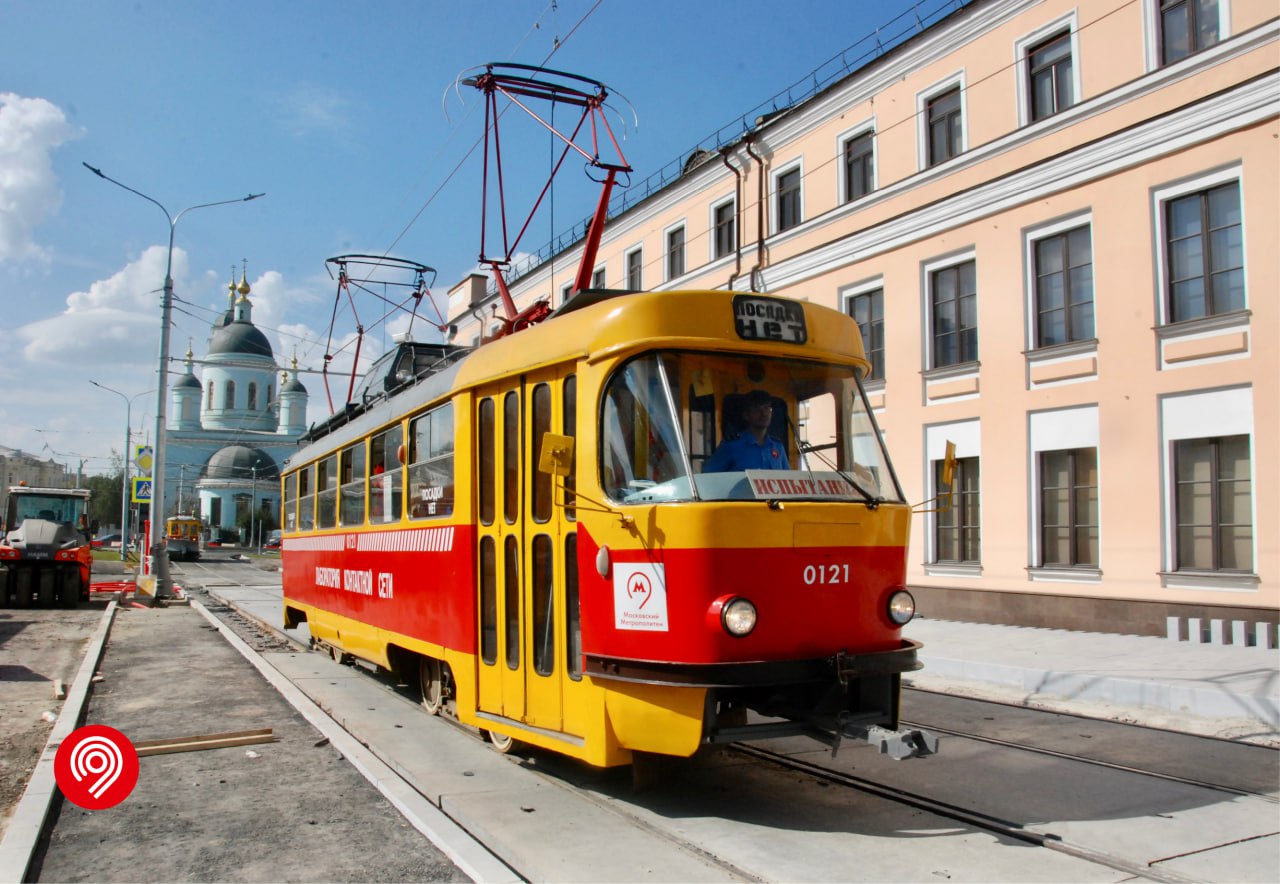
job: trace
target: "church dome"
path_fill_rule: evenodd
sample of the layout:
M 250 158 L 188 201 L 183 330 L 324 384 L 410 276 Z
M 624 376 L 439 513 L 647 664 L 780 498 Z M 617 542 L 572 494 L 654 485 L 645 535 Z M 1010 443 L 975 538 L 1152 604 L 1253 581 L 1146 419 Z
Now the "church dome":
M 260 449 L 243 445 L 231 445 L 221 449 L 211 456 L 205 467 L 204 476 L 211 479 L 231 479 L 248 480 L 255 477 L 259 480 L 279 478 L 279 470 L 274 460 Z
M 200 380 L 193 375 L 189 374 L 183 374 L 173 385 L 173 389 L 193 389 L 200 390 L 202 387 Z
M 305 386 L 301 384 L 296 375 L 286 382 L 281 388 L 281 393 L 307 393 Z
M 243 320 L 237 320 L 216 328 L 212 336 L 208 354 L 230 354 L 262 356 L 273 359 L 273 352 L 270 344 L 265 335 L 251 323 Z

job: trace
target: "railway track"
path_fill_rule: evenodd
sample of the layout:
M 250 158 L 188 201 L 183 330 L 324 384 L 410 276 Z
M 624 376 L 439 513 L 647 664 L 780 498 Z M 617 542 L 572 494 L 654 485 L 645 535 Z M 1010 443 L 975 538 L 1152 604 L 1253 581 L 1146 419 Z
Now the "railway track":
M 262 653 L 418 791 L 450 810 L 526 879 L 567 877 L 559 863 L 588 862 L 591 877 L 667 878 L 601 846 L 643 840 L 647 856 L 682 856 L 715 880 L 821 880 L 848 876 L 854 867 L 862 877 L 929 879 L 935 876 L 995 880 L 1234 880 L 1274 866 L 1275 796 L 1253 782 L 1185 773 L 1198 762 L 1202 770 L 1256 767 L 1255 779 L 1265 781 L 1267 750 L 951 697 L 906 696 L 903 714 L 946 736 L 939 757 L 895 763 L 866 749 L 849 749 L 830 760 L 821 746 L 802 739 L 738 746 L 710 758 L 675 764 L 670 780 L 637 793 L 626 771 L 599 771 L 547 753 L 522 748 L 504 759 L 482 744 L 475 731 L 423 713 L 411 688 L 291 647 L 288 653 L 264 648 Z M 503 785 L 489 787 L 483 815 L 468 793 L 440 799 L 460 782 L 456 769 L 495 765 Z M 524 832 L 525 824 L 549 815 L 580 832 Z M 1130 756 L 1145 751 L 1154 763 L 1134 763 Z

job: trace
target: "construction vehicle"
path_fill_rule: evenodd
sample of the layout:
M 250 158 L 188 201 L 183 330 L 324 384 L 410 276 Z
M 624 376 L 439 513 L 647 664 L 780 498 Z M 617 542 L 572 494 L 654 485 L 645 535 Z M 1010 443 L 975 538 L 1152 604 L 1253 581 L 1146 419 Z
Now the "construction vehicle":
M 91 541 L 93 530 L 89 524 L 87 514 L 90 491 L 86 489 L 39 488 L 21 485 L 9 487 L 3 524 L 0 528 L 0 607 L 73 607 L 89 598 L 92 562 Z

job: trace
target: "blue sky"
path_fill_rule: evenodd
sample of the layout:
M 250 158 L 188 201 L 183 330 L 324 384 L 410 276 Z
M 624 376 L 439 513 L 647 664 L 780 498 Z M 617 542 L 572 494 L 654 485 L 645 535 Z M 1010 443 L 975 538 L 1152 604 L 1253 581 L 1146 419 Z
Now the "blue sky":
M 0 444 L 104 473 L 123 443 L 124 403 L 90 384 L 90 378 L 132 396 L 154 388 L 168 224 L 157 207 L 87 172 L 84 162 L 160 201 L 174 214 L 188 206 L 266 192 L 262 200 L 191 211 L 176 228 L 174 263 L 176 297 L 171 354 L 204 353 L 214 310 L 225 308 L 228 277 L 246 260 L 255 316 L 284 364 L 296 352 L 303 367 L 320 367 L 335 290 L 323 262 L 335 254 L 388 252 L 436 267 L 439 295 L 473 269 L 479 249 L 481 153 L 462 160 L 483 132 L 482 101 L 475 91 L 450 88 L 458 74 L 490 60 L 541 64 L 595 78 L 608 84 L 627 120 L 625 154 L 640 180 L 756 108 L 915 5 L 908 0 L 703 3 L 605 0 L 492 0 L 486 3 L 191 0 L 4 0 L 0 44 L 0 299 Z M 584 185 L 581 165 L 569 161 L 556 186 L 556 217 L 539 216 L 521 247 L 532 252 L 591 211 L 595 190 Z M 512 119 L 502 130 L 510 177 L 540 188 L 548 169 L 548 136 Z M 154 395 L 141 395 L 132 407 L 133 431 L 154 434 Z M 320 381 L 305 376 L 314 421 L 327 411 Z M 920 0 L 920 14 L 928 19 L 954 3 Z

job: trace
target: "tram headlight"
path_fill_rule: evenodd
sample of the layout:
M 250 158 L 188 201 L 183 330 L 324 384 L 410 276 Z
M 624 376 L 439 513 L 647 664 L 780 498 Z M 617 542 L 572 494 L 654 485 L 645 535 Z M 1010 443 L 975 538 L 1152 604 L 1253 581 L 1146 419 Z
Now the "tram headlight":
M 757 624 L 757 611 L 754 605 L 748 600 L 741 597 L 730 599 L 721 609 L 721 623 L 726 632 L 735 637 L 743 637 L 751 633 Z
M 903 588 L 893 592 L 889 597 L 887 605 L 887 613 L 890 621 L 899 626 L 906 625 L 915 615 L 915 604 L 913 596 Z

